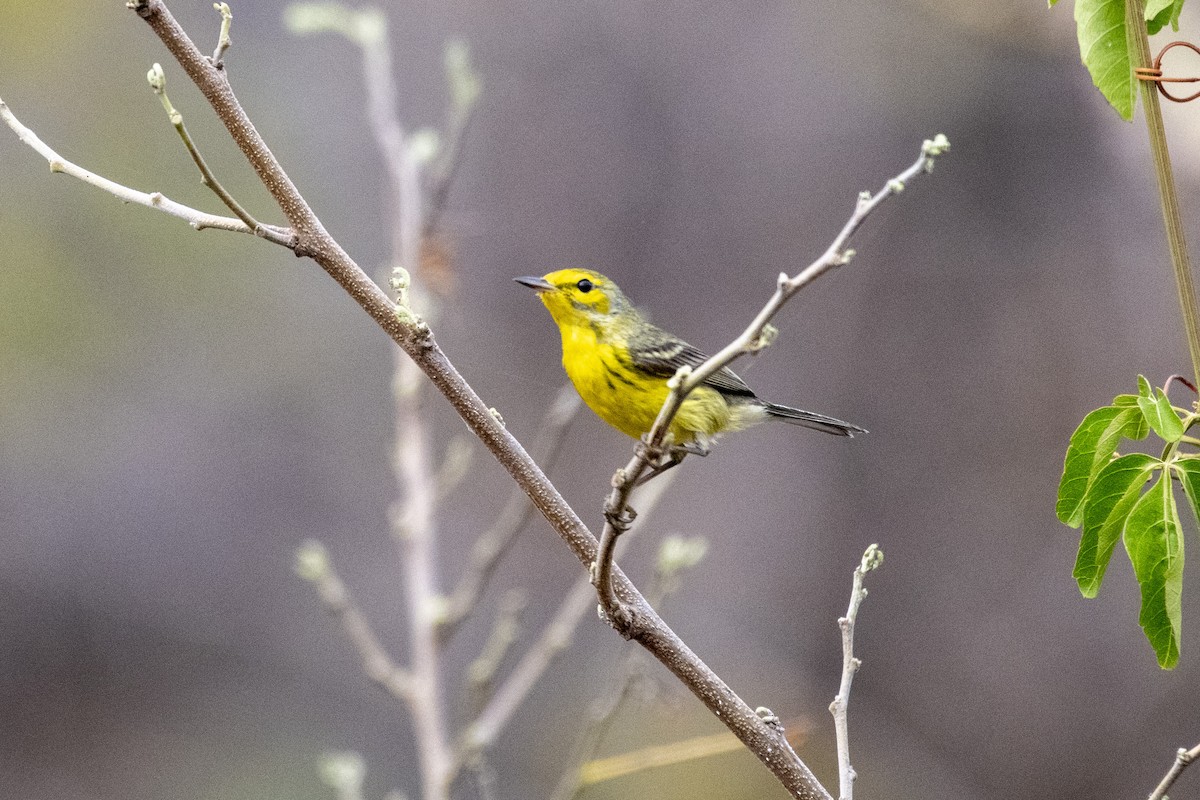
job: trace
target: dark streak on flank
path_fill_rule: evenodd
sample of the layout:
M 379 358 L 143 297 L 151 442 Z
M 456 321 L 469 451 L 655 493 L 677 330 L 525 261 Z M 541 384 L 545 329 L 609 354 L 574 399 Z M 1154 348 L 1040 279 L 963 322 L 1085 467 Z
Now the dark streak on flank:
M 620 371 L 607 361 L 602 358 L 601 362 L 609 376 L 632 388 L 641 390 L 641 387 L 636 383 L 623 375 Z M 615 389 L 615 387 L 610 379 L 606 378 L 610 388 Z M 621 361 L 618 355 L 617 360 Z

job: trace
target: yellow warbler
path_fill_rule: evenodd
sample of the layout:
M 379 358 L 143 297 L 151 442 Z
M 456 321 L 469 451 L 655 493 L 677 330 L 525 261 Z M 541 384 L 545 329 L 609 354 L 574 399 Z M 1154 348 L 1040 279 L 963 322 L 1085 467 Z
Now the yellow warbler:
M 598 273 L 582 269 L 565 269 L 539 277 L 521 277 L 514 280 L 536 291 L 561 331 L 564 369 L 585 403 L 605 422 L 635 439 L 650 430 L 668 394 L 667 382 L 681 366 L 697 367 L 708 359 L 704 353 L 647 321 L 612 280 Z M 866 429 L 829 416 L 762 401 L 734 371 L 723 367 L 687 396 L 668 429 L 675 443 L 692 452 L 704 453 L 718 434 L 744 428 L 771 418 L 829 433 L 849 437 Z

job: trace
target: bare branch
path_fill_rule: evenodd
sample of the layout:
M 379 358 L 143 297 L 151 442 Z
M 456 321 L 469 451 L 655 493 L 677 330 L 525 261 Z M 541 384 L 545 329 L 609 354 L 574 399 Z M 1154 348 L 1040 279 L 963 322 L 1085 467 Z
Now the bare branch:
M 1149 796 L 1149 800 L 1167 800 L 1167 792 L 1188 765 L 1200 759 L 1200 743 L 1190 750 L 1181 747 L 1177 752 L 1175 760 L 1170 769 L 1156 788 Z
M 862 663 L 853 654 L 854 628 L 858 610 L 867 595 L 864 580 L 866 573 L 880 567 L 883 562 L 883 553 L 876 544 L 871 544 L 865 552 L 858 567 L 854 570 L 852 594 L 846 615 L 837 621 L 842 633 L 843 657 L 843 667 L 839 691 L 830 706 L 830 711 L 834 718 L 839 768 L 839 800 L 853 800 L 853 785 L 856 775 L 850 762 L 848 738 L 848 704 L 853 678 Z
M 240 219 L 209 214 L 171 200 L 159 192 L 146 193 L 122 185 L 91 172 L 67 160 L 47 145 L 30 129 L 21 123 L 4 101 L 0 100 L 0 116 L 17 135 L 19 139 L 45 158 L 49 163 L 52 172 L 65 174 L 104 191 L 127 203 L 132 203 L 158 210 L 185 221 L 195 230 L 214 229 L 259 235 L 271 242 L 294 249 L 296 245 L 295 236 L 289 229 L 272 226 L 261 226 L 257 231 Z
M 421 193 L 419 160 L 406 135 L 397 104 L 398 90 L 394 82 L 387 19 L 379 8 L 354 9 L 337 3 L 312 3 L 297 5 L 288 10 L 288 25 L 296 33 L 338 32 L 360 48 L 362 77 L 367 96 L 366 106 L 369 125 L 390 177 L 392 199 L 397 207 L 396 222 L 392 232 L 392 249 L 397 262 L 414 275 L 419 264 L 420 242 L 424 213 Z
M 217 195 L 226 206 L 256 234 L 269 238 L 265 229 L 224 187 L 217 179 L 195 144 L 187 130 L 181 113 L 174 107 L 165 91 L 166 79 L 161 64 L 155 63 L 148 74 L 148 80 L 153 90 L 159 97 L 170 121 L 180 137 L 201 174 L 203 184 Z
M 870 214 L 886 200 L 902 191 L 913 178 L 932 170 L 936 158 L 949 150 L 949 141 L 939 133 L 932 139 L 924 141 L 918 158 L 911 166 L 887 182 L 877 194 L 861 193 L 849 219 L 824 253 L 794 277 L 780 273 L 775 293 L 746 329 L 740 335 L 697 368 L 681 367 L 668 383 L 670 392 L 653 426 L 638 446 L 633 458 L 613 475 L 613 487 L 604 509 L 606 523 L 601 539 L 600 558 L 593 569 L 599 596 L 616 627 L 623 635 L 630 636 L 628 629 L 634 622 L 629 609 L 622 608 L 613 587 L 611 558 L 613 549 L 609 540 L 619 537 L 635 515 L 629 507 L 629 498 L 633 489 L 651 466 L 660 463 L 666 450 L 665 443 L 671 422 L 689 393 L 738 357 L 762 349 L 774 334 L 767 326 L 789 298 L 816 279 L 851 260 L 855 252 L 846 248 L 851 237 Z
M 406 704 L 410 702 L 413 689 L 412 676 L 408 671 L 396 665 L 380 642 L 367 620 L 330 564 L 328 554 L 323 545 L 316 541 L 308 541 L 301 546 L 296 555 L 296 572 L 314 585 L 324 605 L 339 622 L 361 659 L 366 676 L 382 687 L 394 698 Z

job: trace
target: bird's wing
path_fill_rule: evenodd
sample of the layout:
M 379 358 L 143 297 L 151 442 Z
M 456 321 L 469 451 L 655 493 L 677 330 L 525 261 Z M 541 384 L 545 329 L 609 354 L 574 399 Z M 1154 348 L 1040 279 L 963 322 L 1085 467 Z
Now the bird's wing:
M 659 377 L 668 378 L 674 375 L 681 366 L 698 367 L 710 357 L 692 346 L 658 329 L 635 338 L 629 342 L 629 352 L 634 366 Z M 735 373 L 726 366 L 710 376 L 703 384 L 724 394 L 754 397 L 754 391 Z

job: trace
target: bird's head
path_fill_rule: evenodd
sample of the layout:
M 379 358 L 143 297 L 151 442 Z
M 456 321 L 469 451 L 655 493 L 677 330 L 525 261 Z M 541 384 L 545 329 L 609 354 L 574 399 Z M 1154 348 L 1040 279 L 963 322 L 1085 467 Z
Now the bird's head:
M 536 291 L 556 322 L 560 325 L 588 322 L 603 323 L 630 309 L 630 304 L 616 284 L 604 275 L 588 270 L 571 268 L 553 272 L 541 277 L 518 277 L 515 281 Z

